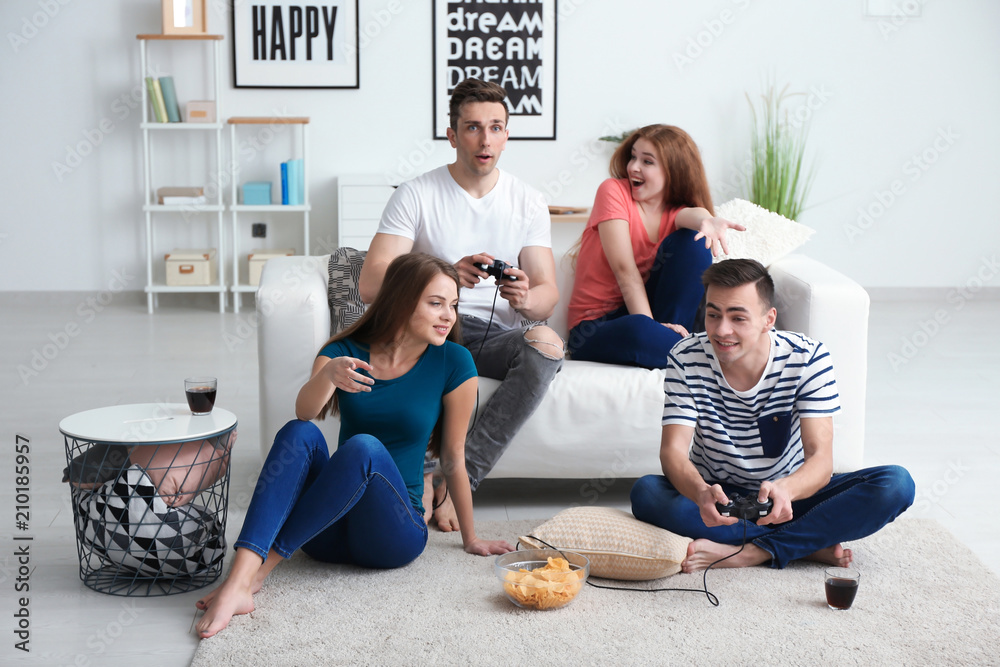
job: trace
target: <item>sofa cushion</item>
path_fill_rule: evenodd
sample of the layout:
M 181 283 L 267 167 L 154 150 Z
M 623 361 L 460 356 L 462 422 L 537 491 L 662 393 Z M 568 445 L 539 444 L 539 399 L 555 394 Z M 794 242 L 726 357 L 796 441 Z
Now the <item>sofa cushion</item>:
M 519 537 L 520 542 L 532 548 L 554 548 L 581 553 L 589 558 L 592 576 L 622 580 L 648 580 L 662 578 L 679 572 L 691 540 L 647 523 L 641 522 L 625 511 L 606 507 L 574 507 L 560 512 L 554 517 L 536 528 L 528 535 Z
M 757 260 L 766 267 L 790 253 L 802 245 L 814 234 L 815 230 L 743 199 L 733 199 L 715 208 L 716 216 L 744 225 L 747 231 L 742 232 L 732 231 L 726 235 L 729 254 L 716 256 L 715 260 L 745 258 Z
M 587 498 L 600 493 L 611 484 L 622 484 L 622 480 L 662 471 L 658 456 L 662 425 L 664 371 L 567 359 L 545 393 L 537 410 L 520 430 L 491 473 L 490 477 L 567 478 L 592 479 L 580 494 Z M 490 378 L 479 377 L 479 411 L 484 410 L 500 383 Z
M 359 287 L 360 274 L 367 252 L 348 247 L 342 247 L 335 250 L 330 256 L 329 267 L 328 300 L 331 316 L 331 337 L 355 323 L 364 312 L 366 307 L 361 298 Z

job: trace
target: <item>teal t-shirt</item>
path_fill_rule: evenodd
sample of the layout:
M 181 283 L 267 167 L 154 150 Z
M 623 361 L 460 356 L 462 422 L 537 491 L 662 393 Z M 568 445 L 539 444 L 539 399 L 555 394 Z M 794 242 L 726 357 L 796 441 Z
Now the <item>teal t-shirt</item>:
M 413 367 L 402 376 L 389 380 L 376 379 L 369 392 L 339 392 L 339 403 L 341 423 L 338 446 L 354 435 L 363 433 L 376 437 L 387 449 L 401 474 L 408 491 L 412 505 L 422 512 L 423 478 L 423 462 L 429 439 L 441 413 L 443 396 L 477 374 L 471 353 L 461 345 L 447 340 L 442 346 L 430 346 Z M 347 356 L 370 362 L 368 347 L 345 338 L 325 346 L 318 355 L 332 358 Z M 359 369 L 361 374 L 371 377 L 367 371 Z

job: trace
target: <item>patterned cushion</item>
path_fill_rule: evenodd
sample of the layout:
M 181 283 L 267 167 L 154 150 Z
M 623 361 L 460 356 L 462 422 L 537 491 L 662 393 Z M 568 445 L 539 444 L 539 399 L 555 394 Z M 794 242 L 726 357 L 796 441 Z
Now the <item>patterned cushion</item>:
M 592 576 L 620 580 L 652 580 L 672 575 L 680 571 L 681 564 L 686 556 L 688 545 L 692 540 L 636 519 L 629 513 L 618 509 L 599 507 L 576 507 L 559 512 L 556 516 L 539 526 L 529 535 L 520 537 L 520 542 L 531 548 L 544 548 L 548 546 L 580 553 L 589 558 Z
M 367 251 L 362 251 L 347 247 L 340 247 L 331 254 L 329 266 L 328 300 L 331 316 L 331 337 L 350 326 L 360 318 L 366 307 L 362 300 L 358 286 L 361 270 Z
M 716 216 L 744 225 L 747 231 L 729 231 L 726 236 L 729 254 L 716 257 L 716 262 L 726 259 L 748 258 L 757 260 L 766 267 L 790 253 L 802 245 L 815 233 L 813 229 L 745 200 L 734 199 L 715 208 Z
M 191 504 L 170 508 L 157 493 L 152 481 L 140 466 L 134 465 L 93 491 L 73 488 L 73 499 L 77 506 L 77 527 L 86 558 L 92 562 L 97 559 L 101 564 L 114 564 L 125 570 L 149 577 L 190 575 L 202 572 L 221 562 L 225 554 L 225 537 L 215 516 L 199 505 Z

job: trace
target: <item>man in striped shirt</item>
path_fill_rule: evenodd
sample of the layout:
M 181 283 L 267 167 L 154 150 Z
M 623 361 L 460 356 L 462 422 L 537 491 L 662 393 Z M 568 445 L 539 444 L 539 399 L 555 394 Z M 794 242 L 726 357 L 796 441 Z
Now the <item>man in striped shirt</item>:
M 853 556 L 840 542 L 859 539 L 877 531 L 907 509 L 914 500 L 914 484 L 908 472 L 899 466 L 885 466 L 833 475 L 833 415 L 841 409 L 831 358 L 823 344 L 800 334 L 775 330 L 774 283 L 764 267 L 754 260 L 725 260 L 710 267 L 702 276 L 706 291 L 706 332 L 682 339 L 671 351 L 666 369 L 664 410 L 660 457 L 664 475 L 650 475 L 638 480 L 631 493 L 633 514 L 640 519 L 693 539 L 682 567 L 686 573 L 699 570 L 729 555 L 718 567 L 740 567 L 767 563 L 780 569 L 795 559 L 809 559 L 845 567 Z M 715 503 L 727 503 L 736 495 L 774 502 L 770 513 L 754 523 L 720 515 Z

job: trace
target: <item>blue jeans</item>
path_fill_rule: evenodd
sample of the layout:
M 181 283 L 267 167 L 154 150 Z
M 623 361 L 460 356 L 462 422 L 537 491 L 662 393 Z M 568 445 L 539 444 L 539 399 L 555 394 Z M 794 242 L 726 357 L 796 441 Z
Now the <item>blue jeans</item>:
M 492 469 L 519 430 L 540 404 L 551 382 L 562 366 L 561 349 L 546 353 L 530 345 L 531 327 L 507 329 L 495 321 L 491 323 L 475 317 L 463 316 L 461 322 L 464 346 L 472 353 L 479 375 L 502 381 L 500 385 L 479 413 L 471 432 L 467 435 L 465 449 L 466 466 L 471 487 L 474 491 Z
M 697 314 L 704 292 L 701 280 L 702 273 L 712 264 L 712 252 L 704 247 L 704 240 L 694 241 L 695 231 L 680 228 L 661 242 L 645 286 L 653 317 L 630 313 L 624 305 L 596 319 L 582 321 L 569 332 L 568 350 L 573 359 L 642 367 L 652 369 L 666 367 L 668 353 L 682 336 L 662 325 L 666 323 L 683 325 L 690 333 L 695 331 Z
M 300 548 L 314 559 L 332 563 L 347 563 L 374 568 L 396 568 L 407 564 L 421 554 L 426 545 L 428 532 L 422 516 L 411 504 L 406 487 L 394 462 L 385 447 L 374 437 L 362 434 L 350 438 L 331 455 L 321 431 L 311 422 L 292 420 L 280 430 L 262 468 L 236 547 L 250 549 L 265 559 L 271 548 L 286 559 Z
M 800 559 L 841 542 L 856 540 L 872 534 L 891 522 L 910 506 L 914 500 L 915 486 L 910 474 L 900 466 L 881 466 L 849 473 L 835 474 L 825 487 L 810 497 L 792 502 L 793 519 L 783 524 L 759 526 L 751 522 L 746 525 L 746 540 L 771 554 L 771 567 L 782 568 L 793 560 Z M 703 522 L 697 505 L 677 491 L 664 475 L 648 475 L 638 480 L 631 490 L 632 511 L 636 518 L 693 539 L 707 539 L 717 543 L 734 545 L 742 543 L 744 535 L 743 521 L 725 526 L 707 527 Z M 720 484 L 728 498 L 756 494 L 758 490 Z

